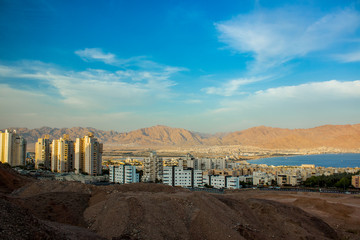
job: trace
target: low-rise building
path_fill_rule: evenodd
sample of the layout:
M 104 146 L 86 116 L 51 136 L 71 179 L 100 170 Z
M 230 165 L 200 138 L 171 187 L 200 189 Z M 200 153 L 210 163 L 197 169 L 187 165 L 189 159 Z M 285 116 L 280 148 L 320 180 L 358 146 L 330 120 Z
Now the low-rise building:
M 200 170 L 195 170 L 191 168 L 185 169 L 181 167 L 172 166 L 170 167 L 164 167 L 163 172 L 163 183 L 167 185 L 173 186 L 190 187 L 198 187 L 202 185 L 202 171 Z
M 203 175 L 203 184 L 207 184 L 209 186 L 213 186 L 214 188 L 218 188 L 239 189 L 240 187 L 239 181 L 239 177 L 226 176 L 214 175 Z
M 139 175 L 140 174 L 136 173 L 136 166 L 128 165 L 122 165 L 118 166 L 110 165 L 109 168 L 109 182 L 116 183 L 124 184 L 129 183 L 134 183 L 139 182 Z
M 253 185 L 270 185 L 272 184 L 272 180 L 275 180 L 275 176 L 272 174 L 264 172 L 258 171 L 254 172 L 253 173 Z
M 301 181 L 301 176 L 285 174 L 278 174 L 277 177 L 277 184 L 280 186 L 287 185 L 296 186 L 300 185 Z
M 352 176 L 352 185 L 356 188 L 360 188 L 360 175 L 356 175 Z

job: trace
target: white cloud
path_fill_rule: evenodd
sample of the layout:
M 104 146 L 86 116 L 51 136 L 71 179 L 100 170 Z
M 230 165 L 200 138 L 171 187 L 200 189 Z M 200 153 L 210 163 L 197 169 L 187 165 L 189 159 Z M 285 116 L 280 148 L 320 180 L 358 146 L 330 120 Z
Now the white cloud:
M 354 81 L 346 81 L 330 80 L 332 81 L 314 82 L 291 86 L 285 86 L 258 91 L 252 94 L 236 100 L 230 99 L 226 99 L 220 102 L 218 106 L 207 113 L 208 118 L 221 120 L 222 119 L 235 119 L 233 122 L 229 121 L 229 126 L 233 129 L 240 128 L 244 128 L 261 125 L 296 128 L 303 127 L 311 127 L 324 124 L 343 124 L 356 123 L 360 118 L 360 113 L 359 109 L 360 103 L 360 80 Z M 232 130 L 230 129 L 224 128 L 224 130 Z
M 113 64 L 118 62 L 115 55 L 111 53 L 105 53 L 99 48 L 84 48 L 86 49 L 74 51 L 76 52 L 74 53 L 81 57 L 84 61 L 101 61 L 107 64 Z
M 360 60 L 360 51 L 354 51 L 354 52 L 342 54 L 339 54 L 334 56 L 335 58 L 336 59 L 340 61 L 345 63 L 354 62 L 359 62 Z
M 30 88 L 40 83 L 52 88 L 52 91 L 49 95 L 55 92 L 60 96 L 59 101 L 71 108 L 79 108 L 106 111 L 115 111 L 123 106 L 135 106 L 144 104 L 146 105 L 163 98 L 168 98 L 172 96 L 171 87 L 177 84 L 170 79 L 172 75 L 183 69 L 179 68 L 163 66 L 155 70 L 127 70 L 127 69 L 114 72 L 98 69 L 88 69 L 80 72 L 63 70 L 58 67 L 36 61 L 21 61 L 14 65 L 0 65 L 0 79 L 8 81 L 17 81 L 17 79 L 24 79 L 28 81 L 27 86 Z M 41 89 L 45 93 L 48 89 Z M 34 89 L 31 91 L 40 91 Z
M 15 127 L 25 127 L 34 128 L 43 126 L 62 127 L 69 127 L 80 126 L 84 127 L 89 126 L 104 130 L 119 129 L 121 124 L 126 124 L 126 127 L 136 127 L 138 116 L 131 112 L 99 113 L 95 113 L 88 110 L 76 111 L 64 104 L 45 94 L 18 89 L 14 89 L 5 84 L 0 84 L 0 109 L 7 114 L 0 114 L 0 128 Z
M 263 78 L 244 78 L 234 79 L 224 83 L 221 86 L 217 87 L 213 87 L 203 88 L 202 91 L 204 91 L 208 94 L 214 94 L 228 97 L 230 96 L 242 94 L 246 93 L 243 91 L 239 91 L 240 87 L 246 85 L 260 81 L 265 79 L 265 77 L 261 77 Z
M 257 71 L 265 70 L 281 64 L 297 57 L 303 56 L 315 51 L 326 49 L 335 44 L 344 41 L 344 38 L 350 36 L 360 25 L 360 15 L 357 11 L 350 9 L 341 10 L 321 17 L 315 18 L 303 11 L 291 8 L 285 8 L 281 9 L 268 11 L 264 10 L 245 15 L 241 15 L 228 21 L 214 23 L 220 34 L 218 38 L 232 49 L 240 53 L 251 53 L 255 59 L 254 70 Z

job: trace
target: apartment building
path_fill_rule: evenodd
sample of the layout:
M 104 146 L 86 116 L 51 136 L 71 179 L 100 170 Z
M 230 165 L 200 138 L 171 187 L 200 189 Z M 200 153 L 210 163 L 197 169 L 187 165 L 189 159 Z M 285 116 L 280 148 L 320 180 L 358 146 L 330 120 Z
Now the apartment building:
M 109 168 L 109 182 L 116 183 L 124 184 L 133 183 L 139 182 L 139 175 L 140 174 L 136 173 L 136 166 L 128 165 L 122 165 L 118 166 L 110 165 Z
M 46 169 L 51 169 L 51 146 L 50 148 L 51 143 L 49 139 L 49 135 L 47 135 L 43 138 L 39 138 L 37 142 L 35 144 L 35 168 L 38 169 L 40 165 Z
M 164 167 L 163 172 L 163 184 L 169 185 L 171 186 L 192 187 L 190 188 L 202 186 L 202 171 L 200 170 L 195 170 L 191 168 L 185 169 L 182 167 L 171 166 L 173 167 Z
M 94 137 L 92 133 L 90 133 L 82 138 L 76 138 L 75 147 L 75 160 L 74 167 L 76 173 L 86 173 L 90 175 L 100 175 L 102 172 L 102 162 L 103 144 L 98 142 L 98 140 Z
M 63 137 L 57 140 L 53 140 L 51 148 L 52 149 L 51 156 L 51 169 L 52 171 L 61 173 L 65 172 L 69 172 L 74 170 L 74 159 L 75 155 L 74 148 L 74 142 L 69 139 L 69 135 L 65 134 Z
M 7 163 L 12 166 L 16 166 L 25 165 L 26 151 L 26 141 L 23 137 L 16 133 L 15 129 L 14 131 L 5 130 L 5 132 L 0 132 L 0 161 L 3 163 Z
M 142 181 L 145 182 L 154 182 L 162 180 L 163 176 L 163 159 L 157 156 L 156 152 L 151 152 L 150 155 L 150 157 L 144 159 L 144 165 Z
M 223 188 L 234 189 L 238 189 L 240 188 L 239 177 L 226 176 L 216 175 L 203 175 L 203 184 L 206 184 L 215 188 Z
M 275 175 L 269 173 L 258 171 L 254 172 L 253 173 L 253 185 L 270 185 L 272 184 L 272 180 L 275 180 Z
M 211 159 L 207 158 L 197 159 L 192 158 L 187 160 L 187 167 L 192 168 L 196 170 L 201 170 L 218 169 L 222 169 L 226 168 L 226 159 Z
M 352 176 L 352 185 L 356 188 L 360 188 L 360 175 L 356 175 Z
M 280 186 L 287 185 L 296 186 L 300 185 L 301 181 L 301 176 L 286 174 L 278 174 L 277 177 L 277 184 Z

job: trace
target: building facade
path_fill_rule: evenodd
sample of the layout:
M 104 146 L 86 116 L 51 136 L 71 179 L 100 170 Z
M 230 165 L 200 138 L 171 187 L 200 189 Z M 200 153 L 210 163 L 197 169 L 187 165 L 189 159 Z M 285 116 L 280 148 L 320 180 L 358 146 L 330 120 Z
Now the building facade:
M 15 130 L 11 131 L 7 130 L 4 131 L 6 132 L 0 132 L 0 161 L 3 163 L 7 163 L 12 166 L 18 166 L 25 165 L 26 151 L 26 140 L 21 136 L 17 134 Z
M 65 134 L 63 137 L 57 140 L 53 140 L 51 150 L 52 148 L 51 157 L 52 155 L 51 164 L 52 164 L 51 169 L 52 171 L 61 173 L 73 171 L 74 167 L 74 159 L 75 155 L 74 150 L 74 142 L 70 140 L 68 135 Z
M 185 169 L 181 167 L 171 166 L 173 167 L 164 167 L 163 172 L 163 183 L 167 185 L 173 186 L 190 187 L 192 188 L 202 186 L 202 171 L 200 170 L 195 170 L 191 168 Z
M 207 184 L 209 186 L 220 189 L 223 188 L 234 189 L 238 189 L 240 188 L 239 177 L 226 176 L 218 175 L 203 175 L 203 184 Z
M 110 165 L 109 168 L 109 182 L 116 183 L 124 184 L 133 183 L 139 182 L 139 175 L 140 174 L 136 173 L 136 166 L 126 165 L 122 165 L 118 166 Z
M 92 133 L 90 133 L 82 138 L 77 138 L 75 144 L 75 164 L 74 168 L 76 173 L 86 173 L 90 175 L 101 175 L 102 171 L 102 162 L 103 144 L 98 142 L 98 140 L 94 137 Z
M 360 188 L 360 175 L 356 175 L 352 176 L 352 185 L 356 188 Z
M 152 152 L 151 154 L 150 152 L 150 157 L 144 159 L 144 167 L 142 181 L 145 182 L 151 182 L 162 181 L 163 175 L 163 159 L 157 156 L 156 152 Z
M 41 165 L 46 169 L 51 169 L 51 146 L 50 148 L 51 143 L 47 134 L 44 138 L 39 138 L 37 142 L 35 144 L 35 168 L 38 169 Z

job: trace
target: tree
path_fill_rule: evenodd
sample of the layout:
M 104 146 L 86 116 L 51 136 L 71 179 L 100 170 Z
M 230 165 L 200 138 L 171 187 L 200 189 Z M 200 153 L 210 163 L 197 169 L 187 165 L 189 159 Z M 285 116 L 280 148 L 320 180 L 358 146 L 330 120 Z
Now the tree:
M 339 188 L 343 188 L 344 190 L 348 188 L 350 186 L 351 182 L 349 178 L 348 177 L 344 177 L 335 184 L 335 186 Z

